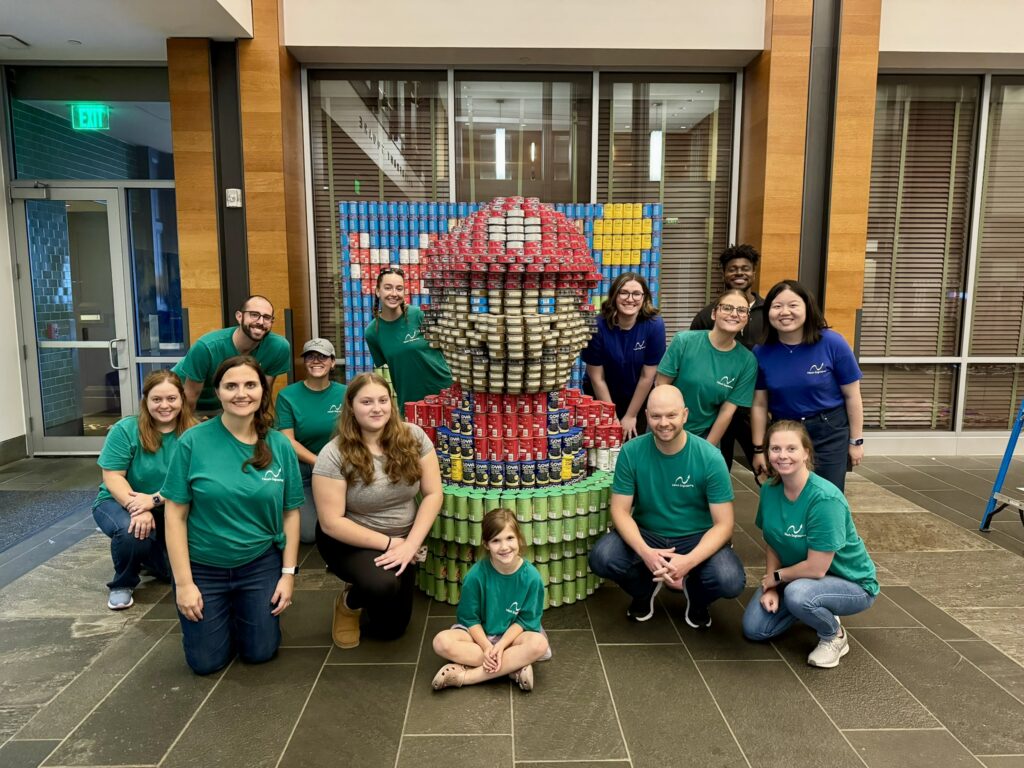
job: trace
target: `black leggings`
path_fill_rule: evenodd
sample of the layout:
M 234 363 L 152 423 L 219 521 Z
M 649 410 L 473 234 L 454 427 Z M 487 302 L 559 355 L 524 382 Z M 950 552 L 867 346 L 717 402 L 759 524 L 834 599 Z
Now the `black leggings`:
M 386 570 L 374 564 L 374 559 L 381 554 L 380 550 L 360 548 L 341 542 L 323 532 L 318 523 L 316 529 L 316 545 L 330 572 L 351 585 L 348 598 L 348 606 L 354 609 L 363 608 L 364 620 L 363 632 L 366 636 L 384 640 L 399 638 L 405 631 L 411 618 L 415 581 L 415 565 L 410 564 L 401 576 L 395 577 L 395 569 Z

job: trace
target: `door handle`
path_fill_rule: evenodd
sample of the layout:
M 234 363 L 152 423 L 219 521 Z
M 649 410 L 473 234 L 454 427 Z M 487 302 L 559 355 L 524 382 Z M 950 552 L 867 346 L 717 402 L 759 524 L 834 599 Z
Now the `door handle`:
M 108 353 L 110 365 L 114 370 L 127 370 L 128 365 L 120 366 L 118 364 L 120 356 L 118 352 L 115 360 L 115 344 L 127 342 L 125 338 L 114 338 L 109 341 L 108 346 Z

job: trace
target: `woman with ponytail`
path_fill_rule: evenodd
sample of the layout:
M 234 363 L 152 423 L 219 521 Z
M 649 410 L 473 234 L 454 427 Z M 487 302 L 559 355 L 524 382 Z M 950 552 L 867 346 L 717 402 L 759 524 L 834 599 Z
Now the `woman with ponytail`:
M 226 359 L 215 372 L 214 385 L 223 413 L 189 430 L 180 440 L 170 463 L 161 496 L 165 499 L 166 537 L 187 664 L 198 674 L 209 674 L 225 667 L 236 653 L 246 663 L 260 663 L 274 657 L 280 642 L 279 616 L 292 602 L 299 544 L 299 509 L 305 499 L 296 455 L 288 439 L 273 428 L 271 394 L 259 363 L 252 356 L 242 355 Z

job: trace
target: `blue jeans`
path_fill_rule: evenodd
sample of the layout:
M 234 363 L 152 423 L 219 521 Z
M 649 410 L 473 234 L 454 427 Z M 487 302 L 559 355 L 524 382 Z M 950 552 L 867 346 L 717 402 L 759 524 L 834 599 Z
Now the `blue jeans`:
M 265 553 L 249 563 L 236 568 L 221 568 L 191 562 L 192 577 L 202 596 L 202 620 L 193 623 L 179 612 L 186 661 L 193 671 L 201 675 L 213 673 L 227 665 L 237 652 L 240 658 L 247 663 L 261 663 L 269 660 L 276 654 L 281 638 L 279 618 L 272 615 L 271 599 L 281 576 L 282 551 L 272 545 Z
M 134 589 L 140 582 L 139 570 L 145 566 L 159 579 L 166 582 L 170 581 L 170 571 L 164 538 L 162 507 L 153 510 L 156 527 L 144 540 L 127 531 L 132 517 L 127 510 L 114 500 L 108 498 L 93 508 L 93 517 L 99 527 L 110 539 L 111 555 L 115 572 L 114 577 L 107 585 L 108 589 Z
M 850 435 L 848 417 L 845 405 L 835 408 L 801 420 L 809 433 L 814 451 L 814 472 L 837 486 L 840 491 L 844 491 L 846 474 L 849 467 L 849 439 Z
M 612 579 L 632 597 L 639 598 L 649 596 L 656 586 L 651 573 L 641 558 L 621 537 L 616 531 L 611 531 L 598 540 L 588 557 L 591 570 L 600 577 Z M 720 598 L 734 598 L 740 594 L 745 585 L 745 573 L 742 563 L 728 543 L 717 552 L 691 570 L 686 584 L 690 600 L 699 605 L 707 605 Z M 704 534 L 698 533 L 683 537 L 665 537 L 641 528 L 640 532 L 645 542 L 653 548 L 673 548 L 677 554 L 688 554 L 697 546 Z
M 857 584 L 835 576 L 826 576 L 820 579 L 803 578 L 780 586 L 780 603 L 776 614 L 769 613 L 759 604 L 764 589 L 758 588 L 745 610 L 742 622 L 744 635 L 751 640 L 765 641 L 780 635 L 796 622 L 800 621 L 814 629 L 822 639 L 830 639 L 839 632 L 839 624 L 835 617 L 857 614 L 871 607 L 876 598 Z

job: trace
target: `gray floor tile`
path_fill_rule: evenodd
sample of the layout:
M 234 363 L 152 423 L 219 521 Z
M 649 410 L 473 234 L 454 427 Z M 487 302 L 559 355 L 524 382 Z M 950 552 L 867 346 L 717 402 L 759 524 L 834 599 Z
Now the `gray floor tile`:
M 590 621 L 587 611 L 586 601 L 579 601 L 569 605 L 563 605 L 557 608 L 550 608 L 543 613 L 543 629 L 548 630 L 554 630 L 591 629 Z
M 143 620 L 171 620 L 178 621 L 179 617 L 177 612 L 175 598 L 173 591 L 168 591 L 160 600 L 152 604 L 143 616 Z
M 460 768 L 512 768 L 512 736 L 448 736 L 423 736 L 407 737 L 403 739 L 398 761 L 397 768 L 452 768 L 456 765 Z
M 331 629 L 334 603 L 337 592 L 331 592 L 311 590 L 301 592 L 297 590 L 294 596 L 294 603 L 281 616 L 282 646 L 300 647 L 318 646 L 327 648 L 332 645 Z
M 510 683 L 507 679 L 456 689 L 449 689 L 437 692 L 433 691 L 430 684 L 435 674 L 446 661 L 435 654 L 432 647 L 432 639 L 437 632 L 450 626 L 451 619 L 430 617 L 427 622 L 427 630 L 424 637 L 405 729 L 405 734 L 433 734 L 456 733 L 466 734 L 511 733 Z M 552 636 L 553 650 L 557 657 L 559 639 L 564 633 L 558 632 Z
M 978 759 L 988 768 L 1024 768 L 1024 755 L 1007 755 L 1003 756 L 982 756 Z
M 855 638 L 883 665 L 949 730 L 975 754 L 1024 754 L 1024 732 L 1019 725 L 1024 719 L 1024 704 L 1015 699 L 972 665 L 963 663 L 960 654 L 926 630 L 900 629 L 859 629 Z
M 996 550 L 998 546 L 985 539 L 924 509 L 917 512 L 901 513 L 864 513 L 854 512 L 853 516 L 856 527 L 871 554 L 910 552 L 972 550 Z
M 989 642 L 1019 663 L 1024 664 L 1024 634 L 1021 630 L 1024 625 L 1024 608 L 963 608 L 949 610 L 950 615 L 973 631 L 981 638 Z
M 927 553 L 880 554 L 875 556 L 876 561 L 898 575 L 903 576 L 915 590 L 940 608 L 993 607 L 1024 607 L 1024 591 L 1019 589 L 1024 573 L 1024 561 L 1018 556 L 1003 550 L 990 551 Z
M 0 682 L 0 702 L 8 706 L 41 706 L 50 701 L 101 653 L 115 637 L 103 634 L 83 636 L 77 631 L 78 621 L 68 618 L 45 619 L 12 619 L 0 620 L 0 668 L 3 672 Z
M 945 483 L 965 494 L 978 498 L 987 499 L 990 495 L 995 477 L 995 472 L 988 481 L 957 467 L 941 466 L 924 466 L 917 469 L 935 479 Z
M 27 741 L 9 741 L 0 748 L 0 764 L 7 768 L 37 768 L 53 749 L 58 745 L 60 741 L 29 740 Z
M 93 662 L 51 701 L 38 712 L 17 735 L 22 739 L 64 739 L 114 687 L 146 653 L 152 649 L 174 623 L 169 621 L 155 622 L 138 622 L 126 628 Z
M 0 703 L 0 743 L 16 735 L 28 721 L 32 719 L 39 710 L 39 705 L 16 705 L 12 706 L 5 703 Z
M 868 468 L 877 474 L 885 478 L 892 483 L 902 485 L 915 491 L 932 490 L 941 490 L 950 489 L 952 486 L 915 468 L 908 467 L 891 463 L 881 465 L 869 466 Z
M 585 601 L 597 643 L 679 643 L 679 638 L 664 609 L 656 599 L 654 616 L 646 622 L 638 623 L 627 618 L 626 611 L 630 603 L 630 597 L 614 583 L 607 582 Z
M 734 531 L 732 539 L 733 548 L 735 552 L 745 566 L 754 566 L 763 565 L 765 561 L 765 552 L 763 540 L 759 531 L 751 524 L 749 528 Z
M 883 590 L 882 595 L 895 603 L 923 625 L 933 631 L 941 638 L 945 640 L 976 639 L 976 635 L 939 608 L 916 592 L 912 587 L 891 586 Z
M 631 768 L 631 765 L 641 765 L 642 763 L 631 763 L 625 760 L 621 761 L 614 760 L 610 761 L 565 761 L 547 762 L 543 761 L 515 762 L 516 768 Z
M 284 750 L 288 739 L 326 658 L 326 648 L 280 649 L 277 659 L 271 663 L 259 665 L 233 663 L 161 764 L 162 768 L 193 768 L 199 755 L 204 768 L 234 768 L 238 766 L 273 768 Z
M 1024 702 L 1024 667 L 1019 664 L 985 641 L 984 640 L 952 641 L 949 645 L 972 663 L 1010 693 Z
M 328 593 L 329 607 L 326 620 L 318 629 L 314 628 L 313 638 L 319 638 L 320 643 L 326 642 L 332 646 L 326 663 L 331 664 L 370 663 L 415 663 L 420 652 L 421 644 L 424 638 L 424 627 L 427 620 L 428 598 L 424 595 L 418 593 L 414 599 L 412 618 L 404 634 L 396 640 L 384 641 L 363 637 L 355 649 L 341 649 L 334 646 L 330 635 L 335 593 Z
M 939 765 L 945 768 L 978 768 L 977 760 L 945 730 L 927 730 L 923 731 L 902 730 L 898 731 L 855 731 L 845 733 L 869 768 L 934 768 Z
M 826 670 L 811 667 L 806 663 L 807 656 L 816 646 L 818 639 L 814 631 L 803 625 L 797 625 L 773 642 L 793 670 L 839 729 L 922 728 L 942 727 L 932 715 L 883 667 L 857 643 L 858 629 L 850 632 L 850 650 L 837 668 Z
M 305 768 L 309 766 L 349 765 L 364 768 L 394 768 L 399 746 L 414 667 L 401 665 L 353 665 L 349 666 L 325 666 L 280 763 L 281 768 Z M 355 695 L 365 691 L 369 695 Z
M 696 667 L 682 647 L 660 646 L 603 646 L 601 652 L 632 762 L 635 767 L 686 765 L 729 768 L 747 766 L 744 758 Z M 764 662 L 781 668 L 782 662 Z M 748 669 L 749 662 L 736 665 Z
M 192 673 L 186 665 L 179 638 L 169 636 L 161 640 L 155 648 L 68 738 L 48 760 L 46 765 L 98 766 L 132 764 L 155 764 L 161 759 L 206 696 L 218 681 L 219 675 L 201 677 Z M 136 722 L 139 712 L 159 714 L 159 727 L 145 729 L 146 737 L 142 738 L 124 724 Z
M 887 593 L 895 587 L 890 587 L 880 593 L 872 606 L 868 610 L 858 614 L 843 617 L 842 621 L 845 626 L 851 628 L 872 626 L 873 627 L 915 627 L 920 626 L 920 622 L 913 617 L 890 598 Z
M 785 663 L 752 661 L 740 664 L 725 662 L 700 662 L 698 666 L 713 694 L 722 705 L 728 722 L 752 765 L 767 768 L 787 768 L 798 765 L 808 765 L 807 734 L 814 734 L 814 765 L 826 765 L 832 768 L 864 768 L 851 747 L 831 723 Z M 764 713 L 771 713 L 769 721 Z
M 44 531 L 21 543 L 25 547 L 23 551 L 19 549 L 17 554 L 6 557 L 0 556 L 0 588 L 6 587 L 62 552 L 92 535 L 92 531 L 74 527 L 63 527 L 58 531 Z M 3 554 L 10 555 L 14 548 Z
M 553 657 L 551 661 L 534 665 L 536 686 L 530 694 L 524 694 L 516 688 L 512 689 L 512 703 L 516 760 L 608 759 L 627 757 L 617 724 L 613 703 L 592 632 L 579 630 L 558 632 L 552 639 Z
M 883 487 L 891 487 L 901 485 L 898 481 L 892 479 L 882 474 L 873 466 L 869 466 L 861 465 L 855 470 L 855 474 L 863 477 Z
M 720 660 L 777 659 L 778 655 L 769 645 L 746 641 L 742 632 L 742 618 L 744 606 L 735 600 L 718 600 L 711 605 L 712 627 L 698 630 L 686 624 L 684 617 L 686 602 L 681 592 L 663 590 L 659 599 L 671 617 L 688 651 L 695 660 Z

